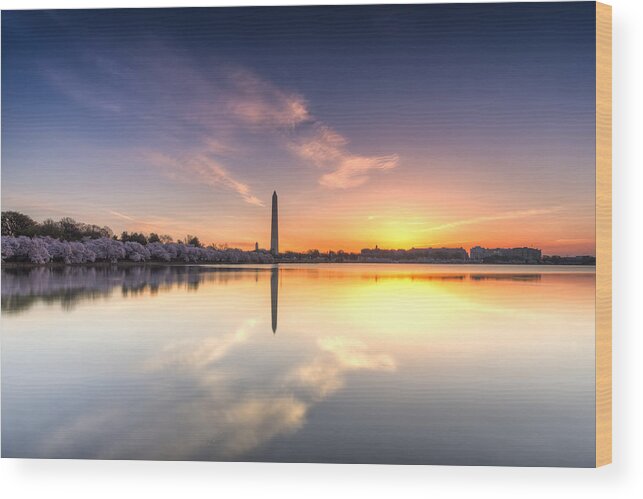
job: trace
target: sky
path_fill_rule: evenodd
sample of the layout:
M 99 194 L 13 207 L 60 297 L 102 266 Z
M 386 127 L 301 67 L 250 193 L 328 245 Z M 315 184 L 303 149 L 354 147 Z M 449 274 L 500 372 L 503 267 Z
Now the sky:
M 271 194 L 279 192 L 280 250 L 431 247 L 539 247 L 546 254 L 595 254 L 595 7 L 593 2 L 553 3 L 303 7 L 10 11 L 2 12 L 2 209 L 22 211 L 39 220 L 66 216 L 123 231 L 157 232 L 178 238 L 195 233 L 204 242 L 245 248 L 269 247 Z

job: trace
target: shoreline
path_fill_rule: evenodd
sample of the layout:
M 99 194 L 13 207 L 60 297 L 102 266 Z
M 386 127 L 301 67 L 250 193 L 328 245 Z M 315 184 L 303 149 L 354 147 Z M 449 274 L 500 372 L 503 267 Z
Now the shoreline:
M 223 262 L 172 262 L 150 261 L 144 262 L 121 261 L 117 262 L 98 262 L 76 263 L 52 262 L 42 263 L 20 262 L 2 262 L 0 268 L 5 269 L 54 268 L 79 267 L 132 267 L 149 266 L 153 267 L 182 266 L 200 266 L 213 265 L 229 267 L 240 266 L 261 266 L 292 264 L 301 265 L 316 265 L 333 264 L 342 265 L 349 264 L 372 265 L 453 265 L 473 266 L 488 265 L 523 267 L 530 266 L 555 267 L 567 266 L 576 267 L 590 267 L 595 268 L 596 264 L 550 263 L 532 263 L 474 262 L 470 261 L 464 262 L 430 262 L 408 261 L 370 262 L 347 261 L 343 262 L 313 262 L 281 261 L 270 263 L 255 263 L 241 262 L 237 263 Z

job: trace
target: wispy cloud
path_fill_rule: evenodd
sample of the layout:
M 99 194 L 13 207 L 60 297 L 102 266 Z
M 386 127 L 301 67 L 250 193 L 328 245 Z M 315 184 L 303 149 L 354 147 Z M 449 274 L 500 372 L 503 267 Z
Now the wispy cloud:
M 563 245 L 589 244 L 593 244 L 594 243 L 594 239 L 588 238 L 564 238 L 562 239 L 557 239 L 553 242 Z
M 389 170 L 397 167 L 399 159 L 397 155 L 377 156 L 366 156 L 354 155 L 347 151 L 348 140 L 330 127 L 317 122 L 311 132 L 296 140 L 290 142 L 289 147 L 296 155 L 318 167 L 334 170 L 323 175 L 319 180 L 320 184 L 326 187 L 344 189 L 361 185 L 367 181 L 372 170 Z
M 321 177 L 320 182 L 324 186 L 332 188 L 340 188 L 344 189 L 361 185 L 365 183 L 369 178 L 368 174 L 373 170 L 389 170 L 398 166 L 398 156 L 394 155 L 377 157 L 369 157 L 348 155 L 342 159 L 338 165 L 336 170 Z
M 524 218 L 549 214 L 557 211 L 562 208 L 558 206 L 549 208 L 539 209 L 520 210 L 504 212 L 492 215 L 482 216 L 455 221 L 426 228 L 424 231 L 434 231 L 450 229 L 462 226 L 479 224 L 494 221 L 506 220 Z
M 228 76 L 233 84 L 233 91 L 227 103 L 228 108 L 239 120 L 252 125 L 265 125 L 271 127 L 292 127 L 311 119 L 306 102 L 303 97 L 293 92 L 288 92 L 260 78 L 249 70 L 243 69 L 237 69 L 230 72 Z
M 250 331 L 256 324 L 256 319 L 248 319 L 242 325 L 232 332 L 218 337 L 207 338 L 196 345 L 188 341 L 175 342 L 167 345 L 159 355 L 145 365 L 149 369 L 164 369 L 170 366 L 176 368 L 181 367 L 185 369 L 196 370 L 206 368 L 219 360 L 228 354 L 230 350 L 246 342 Z
M 387 354 L 372 351 L 363 342 L 349 339 L 344 337 L 331 337 L 318 340 L 317 344 L 323 353 L 308 363 L 298 366 L 289 373 L 286 382 L 293 381 L 299 386 L 310 390 L 310 396 L 314 399 L 324 398 L 342 388 L 347 372 L 362 370 L 391 371 L 396 370 L 396 363 L 392 357 Z
M 110 214 L 122 219 L 130 221 L 134 221 L 135 219 L 132 217 L 116 211 L 112 211 L 110 210 L 109 212 Z
M 264 206 L 263 202 L 252 193 L 248 185 L 234 178 L 231 174 L 220 162 L 204 153 L 192 153 L 179 157 L 157 152 L 148 152 L 147 157 L 150 162 L 165 168 L 168 176 L 190 182 L 197 182 L 214 187 L 224 187 L 237 193 L 247 203 L 258 206 Z

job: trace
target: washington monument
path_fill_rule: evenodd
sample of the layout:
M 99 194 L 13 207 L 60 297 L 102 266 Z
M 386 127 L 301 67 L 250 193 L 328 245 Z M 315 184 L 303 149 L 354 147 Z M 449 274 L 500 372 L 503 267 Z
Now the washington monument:
M 272 212 L 271 235 L 271 241 L 270 252 L 274 255 L 278 255 L 279 251 L 279 247 L 278 226 L 278 198 L 275 190 L 272 196 Z

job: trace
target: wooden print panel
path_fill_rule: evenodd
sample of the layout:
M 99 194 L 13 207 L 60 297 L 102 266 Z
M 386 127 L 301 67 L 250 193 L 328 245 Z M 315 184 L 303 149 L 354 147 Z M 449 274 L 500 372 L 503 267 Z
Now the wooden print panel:
M 597 266 L 596 271 L 596 467 L 610 463 L 612 458 L 612 428 L 611 375 L 612 366 L 611 327 L 611 243 L 611 62 L 611 6 L 597 3 L 596 8 L 596 247 Z

